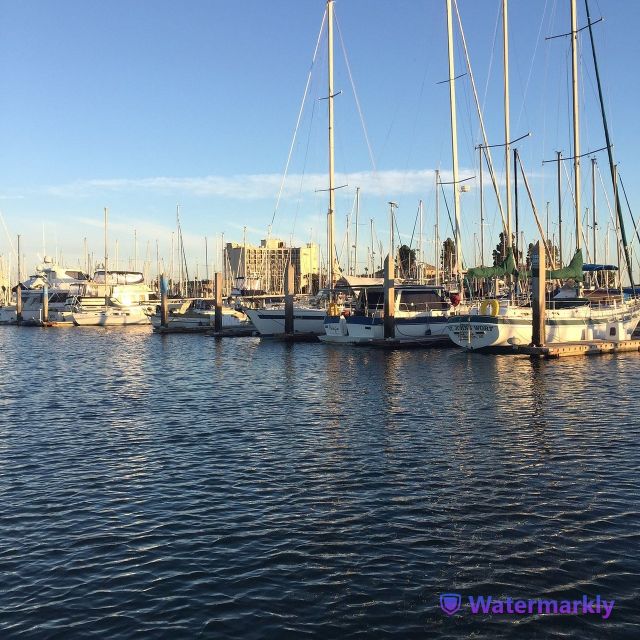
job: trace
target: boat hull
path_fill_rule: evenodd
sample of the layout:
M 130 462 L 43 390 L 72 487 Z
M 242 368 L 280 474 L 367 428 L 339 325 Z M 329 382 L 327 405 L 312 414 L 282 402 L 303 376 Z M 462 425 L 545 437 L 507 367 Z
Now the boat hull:
M 73 321 L 76 326 L 132 326 L 147 325 L 151 323 L 143 307 L 133 307 L 129 308 L 118 309 L 81 311 L 73 313 Z
M 323 342 L 339 344 L 365 344 L 384 339 L 384 321 L 382 317 L 359 316 L 327 316 L 324 321 L 325 335 L 319 337 Z M 423 339 L 427 337 L 433 338 L 433 344 L 437 342 L 436 338 L 441 336 L 443 344 L 448 342 L 447 315 L 420 315 L 406 318 L 396 317 L 394 321 L 394 339 L 410 341 Z
M 271 336 L 284 335 L 285 331 L 285 320 L 284 309 L 245 309 L 245 312 L 260 335 L 266 337 Z M 305 334 L 314 334 L 320 336 L 325 333 L 324 322 L 326 311 L 321 309 L 316 309 L 294 308 L 294 333 Z
M 628 306 L 615 309 L 592 310 L 589 306 L 579 307 L 564 312 L 560 311 L 553 312 L 545 318 L 545 343 L 548 344 L 609 339 L 621 340 L 630 339 L 640 319 L 640 306 L 635 302 Z M 446 327 L 449 337 L 455 344 L 468 350 L 485 350 L 532 344 L 532 311 L 527 309 L 517 316 L 462 315 L 449 319 Z

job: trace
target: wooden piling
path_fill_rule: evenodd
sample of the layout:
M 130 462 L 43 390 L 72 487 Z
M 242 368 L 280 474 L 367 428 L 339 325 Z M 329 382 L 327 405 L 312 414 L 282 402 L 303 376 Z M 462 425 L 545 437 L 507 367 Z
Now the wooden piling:
M 159 283 L 161 302 L 160 306 L 161 324 L 162 328 L 168 328 L 168 287 L 164 272 L 160 278 L 160 283 Z
M 538 241 L 535 246 L 532 256 L 532 346 L 544 347 L 546 336 L 545 321 L 546 299 L 546 277 L 545 254 L 544 247 L 541 247 L 541 243 Z
M 294 305 L 293 301 L 294 295 L 294 268 L 291 262 L 289 261 L 286 268 L 284 288 L 285 296 L 285 335 L 293 335 L 294 331 L 294 319 L 293 315 L 294 309 Z
M 395 337 L 395 293 L 394 289 L 395 273 L 395 268 L 393 256 L 387 256 L 384 265 L 384 339 L 391 339 Z
M 214 293 L 215 299 L 214 332 L 221 332 L 223 324 L 222 305 L 222 291 L 223 283 L 222 274 L 217 271 L 214 275 Z
M 16 291 L 16 321 L 19 326 L 22 322 L 22 290 L 21 285 L 19 282 Z
M 22 322 L 22 301 L 21 274 L 21 268 L 20 251 L 21 253 L 20 242 L 21 237 L 19 234 L 17 237 L 17 253 L 18 283 L 16 291 L 16 322 L 19 326 Z
M 49 306 L 48 287 L 46 284 L 43 289 L 42 298 L 42 323 L 47 324 L 49 320 Z

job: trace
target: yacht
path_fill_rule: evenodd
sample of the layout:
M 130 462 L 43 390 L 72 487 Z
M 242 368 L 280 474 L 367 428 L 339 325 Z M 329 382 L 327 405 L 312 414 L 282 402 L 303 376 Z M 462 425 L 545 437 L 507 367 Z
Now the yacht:
M 78 296 L 86 294 L 90 283 L 89 276 L 80 270 L 66 267 L 55 262 L 53 258 L 45 256 L 43 263 L 37 266 L 35 273 L 19 284 L 21 291 L 23 324 L 30 325 L 42 325 L 43 296 L 47 293 L 48 301 L 48 322 L 55 324 L 73 325 L 71 310 L 66 303 L 69 296 Z M 0 312 L 0 324 L 16 324 L 16 309 L 13 305 L 3 308 Z
M 96 271 L 92 280 L 90 289 L 86 293 L 90 295 L 70 296 L 67 300 L 67 305 L 71 310 L 73 323 L 78 326 L 118 326 L 150 324 L 149 315 L 153 313 L 156 300 L 152 300 L 153 292 L 145 283 L 143 274 L 135 271 L 109 270 L 102 269 Z

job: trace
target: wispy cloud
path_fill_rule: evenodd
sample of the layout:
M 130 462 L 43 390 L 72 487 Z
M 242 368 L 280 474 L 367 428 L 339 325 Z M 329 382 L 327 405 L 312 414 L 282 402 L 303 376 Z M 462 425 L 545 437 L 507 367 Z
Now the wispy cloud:
M 101 193 L 129 192 L 144 191 L 158 193 L 188 195 L 199 197 L 216 197 L 239 200 L 254 200 L 276 198 L 283 176 L 276 174 L 254 174 L 250 175 L 192 177 L 155 177 L 135 179 L 99 179 L 79 181 L 45 188 L 49 195 L 59 197 L 85 197 Z M 376 172 L 360 172 L 336 175 L 336 185 L 359 186 L 363 192 L 375 196 L 387 196 L 422 193 L 433 188 L 435 170 L 429 169 L 413 170 L 388 170 Z M 327 188 L 328 176 L 322 173 L 304 174 L 293 174 L 288 176 L 283 189 L 284 197 L 299 194 L 300 184 L 307 185 L 302 189 L 311 192 Z M 443 170 L 441 180 L 446 182 L 451 180 L 451 173 Z M 462 179 L 475 173 L 465 169 L 460 171 Z

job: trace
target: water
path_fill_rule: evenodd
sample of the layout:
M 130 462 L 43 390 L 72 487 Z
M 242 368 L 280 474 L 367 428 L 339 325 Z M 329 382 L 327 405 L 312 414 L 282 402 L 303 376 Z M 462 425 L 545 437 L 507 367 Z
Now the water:
M 282 345 L 251 338 L 219 341 L 201 336 L 156 336 L 147 329 L 6 329 L 0 330 L 0 638 L 21 638 L 617 638 L 638 638 L 640 479 L 637 354 L 532 362 L 527 358 L 470 354 L 455 350 L 388 352 L 313 344 Z M 443 591 L 499 597 L 572 599 L 586 594 L 616 601 L 608 621 L 596 615 L 472 615 L 467 608 L 449 618 L 439 608 Z

